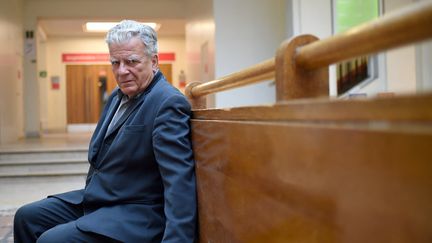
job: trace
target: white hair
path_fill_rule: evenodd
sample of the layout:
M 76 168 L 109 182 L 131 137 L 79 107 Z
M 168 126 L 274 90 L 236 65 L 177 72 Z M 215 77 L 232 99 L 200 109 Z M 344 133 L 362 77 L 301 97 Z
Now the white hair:
M 132 20 L 124 20 L 109 30 L 106 37 L 106 42 L 109 46 L 114 43 L 120 43 L 125 42 L 137 37 L 142 41 L 145 46 L 145 53 L 149 56 L 151 56 L 158 53 L 157 39 L 157 35 L 154 29 L 151 27 Z

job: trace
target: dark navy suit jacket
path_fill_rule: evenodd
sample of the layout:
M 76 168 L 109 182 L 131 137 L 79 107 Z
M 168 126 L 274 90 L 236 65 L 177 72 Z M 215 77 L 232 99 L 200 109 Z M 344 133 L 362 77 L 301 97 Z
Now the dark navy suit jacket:
M 105 235 L 123 242 L 193 242 L 196 235 L 196 189 L 193 157 L 190 138 L 190 105 L 182 94 L 168 83 L 160 72 L 157 72 L 151 83 L 126 111 L 111 133 L 107 134 L 107 128 L 120 102 L 117 89 L 111 94 L 90 142 L 88 158 L 91 167 L 87 177 L 85 189 L 60 194 L 52 196 L 67 202 L 84 205 L 84 215 L 76 221 L 76 226 L 81 230 Z

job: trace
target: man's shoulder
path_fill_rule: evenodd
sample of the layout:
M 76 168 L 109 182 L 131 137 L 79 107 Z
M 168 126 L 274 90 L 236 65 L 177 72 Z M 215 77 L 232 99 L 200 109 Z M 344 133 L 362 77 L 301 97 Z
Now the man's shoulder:
M 164 99 L 166 99 L 175 96 L 181 97 L 182 99 L 187 100 L 184 94 L 178 90 L 178 89 L 168 82 L 164 76 L 163 75 L 156 85 L 155 89 L 154 87 L 154 92 L 151 92 L 154 96 L 159 98 L 163 100 Z

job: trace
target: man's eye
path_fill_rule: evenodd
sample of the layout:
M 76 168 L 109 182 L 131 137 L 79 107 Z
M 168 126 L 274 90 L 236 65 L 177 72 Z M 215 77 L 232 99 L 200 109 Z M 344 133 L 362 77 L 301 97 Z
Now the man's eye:
M 133 65 L 138 63 L 138 60 L 134 59 L 131 59 L 127 60 L 127 62 L 128 65 Z
M 111 65 L 114 66 L 115 66 L 119 65 L 119 61 L 111 61 Z

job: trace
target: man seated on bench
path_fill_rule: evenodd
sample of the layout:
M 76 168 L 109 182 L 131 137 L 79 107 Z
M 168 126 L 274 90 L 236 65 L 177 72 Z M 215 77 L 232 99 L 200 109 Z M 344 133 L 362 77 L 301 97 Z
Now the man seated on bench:
M 196 189 L 193 157 L 190 139 L 190 105 L 183 95 L 168 83 L 158 68 L 157 35 L 151 27 L 132 21 L 126 20 L 109 30 L 106 40 L 108 45 L 112 67 L 118 86 L 111 95 L 104 109 L 90 143 L 88 156 L 90 167 L 84 189 L 58 194 L 22 207 L 17 211 L 14 221 L 14 232 L 15 242 L 140 242 L 194 242 L 196 235 Z

